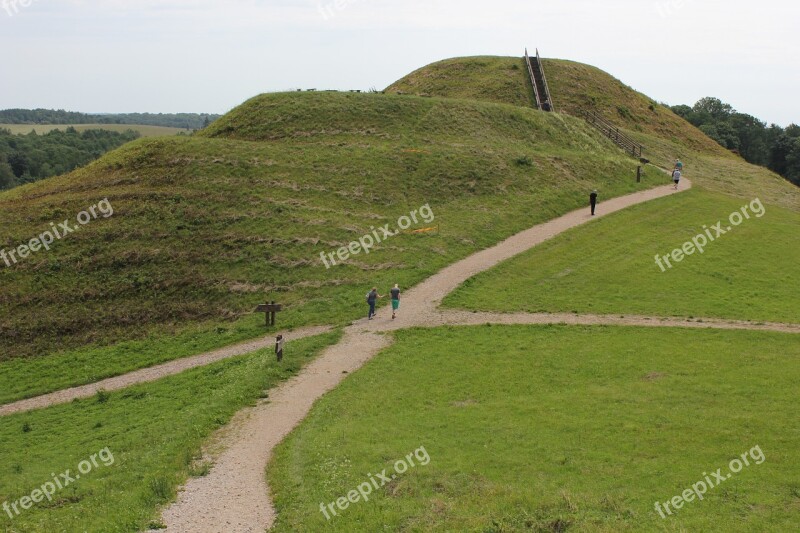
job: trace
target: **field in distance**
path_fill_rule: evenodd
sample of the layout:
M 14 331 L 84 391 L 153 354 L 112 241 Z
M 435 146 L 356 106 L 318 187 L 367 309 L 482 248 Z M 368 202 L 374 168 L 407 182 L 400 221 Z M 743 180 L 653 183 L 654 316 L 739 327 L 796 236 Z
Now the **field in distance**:
M 133 130 L 139 132 L 142 137 L 158 137 L 175 135 L 181 132 L 186 132 L 191 131 L 184 128 L 143 125 L 121 124 L 54 124 L 41 125 L 33 124 L 0 124 L 0 129 L 8 129 L 14 134 L 29 134 L 32 130 L 41 135 L 57 129 L 64 130 L 71 127 L 80 132 L 87 130 L 94 130 L 99 129 L 117 132 L 123 132 L 129 130 Z

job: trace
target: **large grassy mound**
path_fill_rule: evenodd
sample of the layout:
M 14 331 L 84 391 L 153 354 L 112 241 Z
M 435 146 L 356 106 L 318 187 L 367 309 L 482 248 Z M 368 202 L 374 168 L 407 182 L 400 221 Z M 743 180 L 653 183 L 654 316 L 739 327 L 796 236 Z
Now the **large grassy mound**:
M 205 324 L 190 344 L 205 348 L 232 341 L 225 333 L 240 317 L 247 337 L 263 333 L 259 318 L 249 314 L 257 303 L 275 299 L 288 308 L 278 319 L 283 326 L 347 322 L 363 313 L 363 295 L 370 286 L 413 285 L 451 262 L 525 228 L 583 204 L 588 190 L 598 187 L 613 196 L 651 185 L 632 183 L 635 164 L 579 120 L 518 107 L 478 102 L 372 95 L 290 93 L 258 96 L 218 121 L 202 137 L 143 140 L 132 143 L 77 172 L 0 194 L 0 248 L 11 249 L 48 230 L 51 222 L 74 220 L 77 214 L 107 197 L 115 212 L 112 217 L 98 219 L 11 267 L 0 264 L 0 361 L 112 343 L 153 334 L 156 348 L 139 345 L 111 356 L 103 350 L 64 355 L 56 360 L 59 370 L 36 367 L 37 375 L 58 375 L 70 381 L 83 382 L 185 354 L 185 350 L 158 349 L 165 337 L 190 325 Z M 428 224 L 422 219 L 414 228 L 440 224 L 440 233 L 397 236 L 328 270 L 319 253 L 332 252 L 384 225 L 396 228 L 398 218 L 429 203 L 436 220 Z M 24 364 L 1 376 L 11 382 L 34 369 Z
M 656 316 L 710 317 L 800 323 L 800 280 L 793 274 L 800 259 L 800 213 L 753 201 L 744 202 L 719 194 L 694 190 L 687 193 L 640 205 L 564 234 L 469 280 L 445 299 L 445 306 L 494 311 L 632 313 Z M 717 221 L 723 234 L 718 236 Z M 745 205 L 748 218 L 741 213 Z M 682 253 L 671 256 L 677 248 Z
M 565 60 L 543 59 L 545 73 L 558 111 L 579 115 L 582 110 L 594 110 L 621 127 L 679 141 L 690 148 L 719 155 L 727 155 L 726 150 L 667 108 L 658 104 L 645 95 L 634 90 L 609 74 L 593 66 Z M 389 86 L 386 91 L 498 102 L 530 107 L 533 101 L 532 89 L 524 59 L 512 57 L 465 57 L 445 60 L 423 67 Z
M 602 115 L 645 146 L 644 155 L 658 166 L 670 168 L 675 158 L 681 158 L 686 165 L 687 176 L 701 186 L 742 198 L 760 197 L 765 201 L 787 207 L 800 208 L 800 190 L 779 176 L 761 167 L 751 165 L 723 148 L 669 109 L 596 67 L 565 60 L 543 59 L 544 67 L 557 111 L 579 116 L 582 110 L 591 110 Z M 424 67 L 408 75 L 387 88 L 388 93 L 423 94 L 444 97 L 499 102 L 528 107 L 532 106 L 532 91 L 523 58 L 505 57 L 467 57 L 444 60 Z

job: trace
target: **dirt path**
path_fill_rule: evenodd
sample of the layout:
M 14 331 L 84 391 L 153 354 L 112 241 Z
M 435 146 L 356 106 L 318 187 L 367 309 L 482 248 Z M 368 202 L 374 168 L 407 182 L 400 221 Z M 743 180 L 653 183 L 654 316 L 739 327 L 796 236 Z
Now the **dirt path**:
M 250 353 L 262 349 L 272 347 L 274 342 L 274 336 L 250 341 L 203 354 L 181 359 L 150 367 L 82 386 L 66 389 L 48 394 L 0 406 L 0 416 L 12 414 L 69 402 L 75 399 L 90 397 L 96 394 L 99 390 L 112 391 L 122 389 L 136 384 L 150 382 L 194 368 L 207 365 L 228 358 Z M 331 326 L 303 328 L 290 332 L 282 332 L 287 338 L 298 339 L 318 335 L 332 330 Z
M 229 533 L 262 532 L 274 521 L 274 511 L 265 478 L 265 470 L 274 448 L 307 414 L 316 400 L 337 385 L 349 373 L 353 372 L 390 343 L 386 336 L 349 330 L 338 344 L 329 348 L 299 374 L 271 391 L 269 400 L 262 401 L 257 407 L 247 409 L 237 414 L 231 424 L 216 437 L 216 443 L 225 449 L 215 460 L 211 471 L 207 477 L 191 479 L 179 495 L 177 502 L 165 511 L 162 518 L 170 532 L 222 532 Z

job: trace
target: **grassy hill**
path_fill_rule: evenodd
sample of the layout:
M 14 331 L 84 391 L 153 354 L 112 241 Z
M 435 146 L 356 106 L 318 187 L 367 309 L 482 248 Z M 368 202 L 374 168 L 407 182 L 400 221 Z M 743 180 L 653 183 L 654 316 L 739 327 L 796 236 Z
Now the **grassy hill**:
M 32 372 L 59 377 L 50 385 L 85 382 L 186 354 L 171 337 L 186 334 L 191 345 L 208 348 L 240 338 L 263 334 L 262 318 L 251 314 L 257 303 L 276 299 L 288 308 L 278 319 L 281 326 L 346 323 L 364 312 L 363 295 L 370 286 L 412 285 L 457 259 L 523 229 L 584 204 L 587 191 L 600 187 L 609 197 L 657 184 L 634 184 L 635 163 L 582 122 L 569 116 L 544 114 L 527 108 L 481 102 L 375 95 L 290 93 L 265 95 L 250 100 L 196 137 L 148 139 L 133 142 L 76 172 L 0 194 L 0 249 L 10 250 L 49 229 L 49 223 L 75 219 L 77 214 L 107 198 L 115 214 L 97 220 L 10 267 L 0 264 L 0 358 L 14 370 L 1 375 L 10 381 Z M 429 203 L 441 232 L 421 235 L 401 235 L 328 270 L 319 255 L 339 248 Z M 132 338 L 148 341 L 134 349 L 116 350 L 109 346 Z M 55 354 L 52 364 L 18 360 Z M 62 373 L 70 365 L 82 371 Z
M 411 286 L 454 261 L 532 225 L 586 204 L 586 192 L 597 187 L 605 198 L 665 183 L 664 172 L 650 166 L 641 184 L 634 183 L 635 162 L 576 117 L 531 110 L 522 61 L 512 57 L 445 61 L 446 69 L 425 68 L 397 84 L 402 92 L 432 95 L 309 93 L 269 94 L 251 99 L 194 137 L 142 138 L 73 173 L 0 194 L 0 250 L 9 250 L 106 199 L 114 215 L 94 219 L 52 245 L 8 267 L 0 262 L 0 401 L 4 402 L 102 378 L 264 334 L 263 317 L 251 313 L 256 304 L 275 299 L 286 306 L 278 325 L 343 324 L 365 314 L 364 294 L 369 287 Z M 279 513 L 278 531 L 379 529 L 509 531 L 788 530 L 798 521 L 797 434 L 791 431 L 796 394 L 798 345 L 793 336 L 775 333 L 555 326 L 450 328 L 398 332 L 398 342 L 316 404 L 309 417 L 278 450 L 269 471 Z M 663 166 L 679 155 L 700 190 L 633 209 L 578 230 L 497 268 L 516 288 L 502 287 L 484 299 L 571 307 L 579 296 L 610 275 L 621 281 L 607 286 L 596 312 L 626 311 L 631 300 L 644 312 L 684 313 L 686 301 L 660 302 L 656 274 L 640 276 L 639 251 L 658 241 L 664 254 L 682 241 L 684 232 L 715 220 L 758 195 L 768 213 L 707 253 L 722 273 L 714 277 L 707 262 L 690 263 L 672 282 L 705 307 L 725 306 L 721 317 L 795 319 L 791 281 L 784 278 L 796 254 L 773 259 L 793 234 L 800 197 L 784 180 L 726 153 L 676 117 L 597 69 L 573 63 L 546 62 L 558 108 L 578 109 L 587 99 L 645 144 Z M 19 498 L 47 478 L 106 446 L 114 452 L 117 466 L 98 469 L 89 480 L 12 523 L 0 514 L 0 527 L 137 531 L 159 525 L 152 521 L 185 477 L 208 471 L 198 452 L 210 433 L 340 337 L 338 332 L 293 343 L 291 359 L 281 366 L 265 350 L 110 394 L 4 418 L 0 430 L 0 501 Z M 653 509 L 711 471 L 759 444 L 767 457 L 666 523 Z M 330 523 L 319 513 L 319 503 L 342 497 L 376 471 L 424 445 L 431 463 L 415 468 Z M 427 204 L 434 215 L 439 232 L 397 235 L 327 270 L 320 258 Z M 577 263 L 582 268 L 574 277 L 558 276 Z M 743 311 L 737 304 L 749 297 L 755 305 Z
M 584 204 L 587 190 L 599 188 L 604 198 L 663 183 L 663 173 L 651 167 L 638 187 L 632 179 L 636 163 L 580 120 L 565 114 L 540 113 L 527 106 L 526 75 L 520 58 L 466 58 L 441 62 L 417 71 L 389 88 L 457 98 L 338 93 L 264 94 L 243 104 L 193 138 L 145 139 L 131 144 L 74 173 L 0 195 L 0 249 L 11 250 L 106 198 L 114 208 L 114 217 L 96 220 L 42 252 L 9 267 L 0 262 L 0 360 L 12 360 L 1 375 L 11 399 L 89 381 L 262 334 L 261 319 L 251 313 L 256 304 L 273 299 L 286 305 L 280 325 L 342 324 L 363 314 L 362 294 L 371 286 L 412 285 L 453 261 L 527 227 Z M 693 180 L 703 188 L 799 210 L 799 191 L 777 176 L 729 154 L 664 107 L 648 108 L 653 102 L 595 68 L 569 62 L 548 60 L 545 64 L 558 108 L 578 110 L 587 99 L 659 153 L 664 164 L 680 153 Z M 441 232 L 421 235 L 401 235 L 328 270 L 320 258 L 425 205 L 430 206 Z M 46 378 L 34 385 L 17 379 L 33 372 Z M 616 101 L 630 112 L 612 113 Z M 40 357 L 59 353 L 51 362 Z M 79 375 L 63 369 L 83 368 Z
M 543 64 L 557 111 L 579 116 L 581 110 L 589 109 L 601 114 L 645 146 L 644 155 L 656 165 L 670 168 L 674 159 L 681 158 L 686 165 L 687 175 L 702 187 L 747 199 L 759 196 L 766 202 L 800 210 L 800 190 L 767 169 L 746 163 L 743 159 L 731 153 L 673 112 L 596 67 L 566 60 L 543 59 Z M 467 57 L 444 60 L 424 67 L 395 82 L 386 89 L 387 93 L 417 94 L 506 103 L 519 106 L 532 106 L 532 90 L 523 57 Z
M 690 148 L 717 155 L 728 155 L 727 151 L 673 112 L 596 67 L 566 60 L 542 59 L 553 99 L 558 111 L 576 115 L 582 110 L 594 110 L 621 127 L 673 140 Z M 436 96 L 499 102 L 520 106 L 532 106 L 533 94 L 524 58 L 508 57 L 466 57 L 445 60 L 424 67 L 397 81 L 385 90 L 390 93 L 425 94 Z

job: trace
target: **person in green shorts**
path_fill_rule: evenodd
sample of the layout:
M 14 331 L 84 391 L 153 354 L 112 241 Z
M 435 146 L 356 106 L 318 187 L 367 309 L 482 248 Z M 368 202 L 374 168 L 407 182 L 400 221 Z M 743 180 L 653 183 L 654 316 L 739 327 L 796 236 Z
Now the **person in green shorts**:
M 397 311 L 399 310 L 400 300 L 400 292 L 399 285 L 395 284 L 394 288 L 391 289 L 391 298 L 393 314 L 392 315 L 392 319 L 396 318 Z

